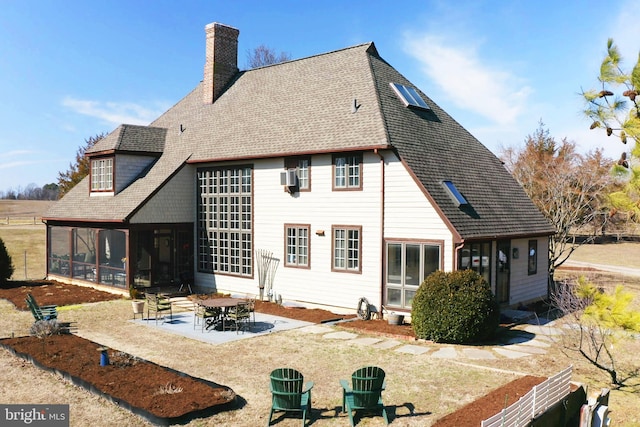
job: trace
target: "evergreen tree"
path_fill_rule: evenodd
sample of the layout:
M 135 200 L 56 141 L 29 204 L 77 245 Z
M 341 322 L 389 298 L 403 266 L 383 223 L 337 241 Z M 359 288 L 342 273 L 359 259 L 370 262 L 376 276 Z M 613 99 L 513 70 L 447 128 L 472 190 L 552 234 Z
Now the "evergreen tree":
M 0 237 L 0 285 L 1 285 L 7 282 L 9 278 L 13 275 L 14 269 L 11 256 L 9 254 L 5 246 L 4 242 Z

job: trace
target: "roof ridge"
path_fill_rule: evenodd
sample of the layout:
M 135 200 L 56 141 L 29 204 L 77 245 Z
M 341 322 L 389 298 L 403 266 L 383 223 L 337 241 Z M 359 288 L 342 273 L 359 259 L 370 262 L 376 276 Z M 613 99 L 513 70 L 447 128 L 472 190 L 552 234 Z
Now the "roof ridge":
M 372 45 L 375 49 L 374 41 L 363 43 L 334 50 L 322 53 L 312 55 L 304 57 L 276 63 L 272 64 L 265 65 L 245 70 L 241 70 L 240 73 L 250 72 L 267 68 L 279 66 L 309 59 L 324 56 L 333 54 L 348 50 L 361 48 L 365 46 L 368 47 L 364 50 L 368 50 Z

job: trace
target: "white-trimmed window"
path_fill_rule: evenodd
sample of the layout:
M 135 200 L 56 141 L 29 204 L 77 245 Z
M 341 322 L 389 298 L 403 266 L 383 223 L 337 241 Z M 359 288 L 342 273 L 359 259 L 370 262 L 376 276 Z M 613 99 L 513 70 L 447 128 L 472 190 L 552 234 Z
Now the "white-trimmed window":
M 429 242 L 399 241 L 395 242 L 389 241 L 386 245 L 386 305 L 402 308 L 410 308 L 418 288 L 425 278 L 435 271 L 442 268 L 442 242 Z
M 362 236 L 362 226 L 333 226 L 332 231 L 333 259 L 332 270 L 359 273 L 361 272 Z
M 102 158 L 98 159 L 93 159 L 91 162 L 91 191 L 113 191 L 113 158 Z
M 358 190 L 362 189 L 362 154 L 351 154 L 347 155 L 333 155 L 333 186 L 334 190 Z
M 253 249 L 252 220 L 252 169 L 249 165 L 218 168 L 204 168 L 198 170 L 198 271 L 229 274 L 247 277 L 252 276 Z
M 289 267 L 309 267 L 310 241 L 309 237 L 310 233 L 310 225 L 289 224 L 285 225 L 286 243 L 286 254 L 285 265 Z
M 311 191 L 311 156 L 297 156 L 295 157 L 290 157 L 285 159 L 285 169 L 290 170 L 296 170 L 297 180 L 297 187 L 298 191 Z

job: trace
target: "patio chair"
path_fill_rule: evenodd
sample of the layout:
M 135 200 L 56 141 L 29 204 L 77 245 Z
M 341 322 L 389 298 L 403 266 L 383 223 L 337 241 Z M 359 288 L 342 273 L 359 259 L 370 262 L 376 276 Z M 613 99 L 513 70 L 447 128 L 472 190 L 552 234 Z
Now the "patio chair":
M 380 412 L 388 426 L 389 423 L 386 411 L 383 403 L 381 394 L 385 387 L 385 373 L 383 369 L 373 366 L 368 366 L 356 370 L 352 375 L 351 386 L 347 380 L 339 380 L 343 390 L 343 400 L 342 409 L 348 413 L 350 422 L 352 427 L 355 426 L 353 412 L 361 411 L 365 412 Z
M 277 368 L 270 373 L 270 390 L 272 394 L 272 404 L 267 426 L 271 426 L 271 420 L 275 411 L 294 412 L 302 412 L 302 426 L 304 427 L 306 420 L 307 412 L 311 413 L 311 390 L 314 384 L 312 381 L 307 382 L 303 390 L 304 379 L 303 375 L 298 371 L 292 368 Z
M 232 308 L 227 315 L 227 319 L 231 320 L 234 322 L 236 333 L 242 328 L 244 333 L 244 328 L 249 324 L 251 316 L 250 307 L 249 302 L 239 302 L 236 306 Z
M 199 304 L 196 302 L 194 302 L 194 330 L 197 324 L 201 324 L 201 331 L 203 332 L 205 327 L 208 322 L 212 322 L 217 320 L 221 317 L 222 312 L 220 308 L 208 308 Z
M 25 299 L 28 307 L 32 313 L 36 321 L 41 320 L 48 320 L 57 319 L 58 315 L 56 305 L 47 305 L 39 306 L 32 294 L 28 293 Z
M 40 321 L 51 321 L 58 324 L 62 333 L 70 333 L 75 328 L 75 324 L 68 322 L 60 322 L 58 319 L 57 306 L 51 305 L 39 306 L 32 295 L 28 294 L 25 301 L 34 318 L 34 324 Z
M 169 313 L 170 320 L 172 320 L 172 305 L 169 298 L 159 294 L 151 293 L 146 293 L 147 307 L 147 322 L 150 318 L 150 313 L 153 312 L 156 323 L 157 324 L 159 318 L 159 314 L 165 312 Z M 164 316 L 162 316 L 163 321 L 164 323 Z

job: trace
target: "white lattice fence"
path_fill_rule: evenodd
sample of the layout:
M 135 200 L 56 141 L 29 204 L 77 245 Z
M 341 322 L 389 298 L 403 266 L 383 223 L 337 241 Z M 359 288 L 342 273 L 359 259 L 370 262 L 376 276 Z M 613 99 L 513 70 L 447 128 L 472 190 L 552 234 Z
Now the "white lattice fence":
M 564 370 L 535 387 L 516 402 L 495 415 L 481 422 L 481 427 L 522 427 L 527 426 L 532 419 L 543 413 L 570 393 L 570 384 L 572 369 L 571 365 Z

